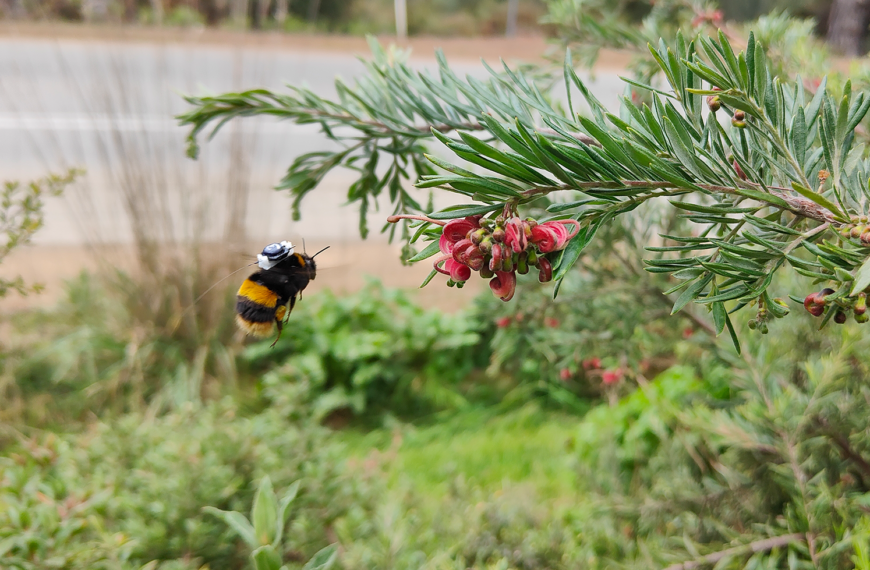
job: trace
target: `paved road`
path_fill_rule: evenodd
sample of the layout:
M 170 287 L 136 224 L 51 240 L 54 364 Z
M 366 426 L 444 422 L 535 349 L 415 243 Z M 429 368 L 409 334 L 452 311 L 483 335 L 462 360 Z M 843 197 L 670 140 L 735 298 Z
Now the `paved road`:
M 363 65 L 351 55 L 207 46 L 157 45 L 0 38 L 0 178 L 29 178 L 68 166 L 83 166 L 88 173 L 70 195 L 49 205 L 46 227 L 37 235 L 36 243 L 73 245 L 97 237 L 108 243 L 129 243 L 135 224 L 158 224 L 165 237 L 203 235 L 208 239 L 220 239 L 228 222 L 225 213 L 247 203 L 246 225 L 250 239 L 267 242 L 287 235 L 342 242 L 358 241 L 355 210 L 341 207 L 352 173 L 335 173 L 303 204 L 303 221 L 291 222 L 287 196 L 270 190 L 294 157 L 305 151 L 329 148 L 329 142 L 312 127 L 248 119 L 227 127 L 214 142 L 203 146 L 203 157 L 196 162 L 185 159 L 183 141 L 186 133 L 170 118 L 187 107 L 179 93 L 219 92 L 252 87 L 281 88 L 284 83 L 305 84 L 321 95 L 334 94 L 333 80 L 337 75 L 349 80 L 363 72 Z M 604 103 L 612 106 L 623 89 L 614 74 L 602 74 L 592 86 Z M 487 74 L 479 64 L 456 64 L 457 71 L 481 77 Z M 131 215 L 129 204 L 144 193 L 153 197 L 150 206 L 139 206 L 136 214 Z M 416 65 L 435 68 L 433 62 Z

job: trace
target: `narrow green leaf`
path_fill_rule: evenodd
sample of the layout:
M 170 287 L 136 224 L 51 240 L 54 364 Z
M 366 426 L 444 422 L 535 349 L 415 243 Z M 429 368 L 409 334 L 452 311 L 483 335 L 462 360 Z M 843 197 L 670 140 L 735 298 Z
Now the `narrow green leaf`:
M 826 94 L 827 77 L 824 76 L 813 98 L 806 109 L 806 117 L 808 130 L 813 126 L 820 115 L 820 109 Z
M 590 242 L 600 224 L 596 224 L 591 228 L 587 226 L 581 229 L 578 233 L 568 244 L 562 252 L 557 261 L 553 273 L 553 280 L 556 281 L 562 279 L 579 258 L 585 248 Z
M 746 64 L 749 77 L 749 92 L 750 94 L 754 93 L 755 79 L 755 39 L 754 32 L 750 31 L 747 43 L 746 52 Z
M 425 153 L 425 158 L 437 166 L 443 169 L 460 176 L 471 178 L 476 178 L 478 175 L 439 158 L 431 154 Z
M 671 315 L 676 314 L 690 302 L 696 298 L 700 293 L 710 282 L 713 278 L 713 273 L 707 273 L 707 275 L 697 280 L 682 293 L 676 300 L 671 312 Z
M 256 537 L 259 544 L 264 545 L 271 544 L 274 539 L 277 527 L 276 523 L 277 519 L 277 500 L 269 477 L 265 476 L 262 480 L 256 494 L 252 510 L 252 520 Z
M 848 221 L 848 219 L 840 210 L 836 205 L 822 195 L 802 186 L 802 185 L 792 181 L 791 186 L 795 191 L 817 204 L 827 209 L 836 217 L 844 221 Z
M 765 54 L 761 43 L 755 42 L 754 59 L 755 76 L 753 97 L 756 102 L 762 102 L 764 99 L 768 73 Z
M 780 207 L 784 209 L 791 209 L 787 202 L 775 195 L 749 188 L 736 188 L 735 192 L 740 195 Z
M 848 123 L 849 115 L 851 88 L 851 80 L 847 80 L 844 89 L 844 94 L 838 108 L 836 127 L 834 133 L 835 141 L 839 142 L 845 139 L 846 133 L 846 128 Z
M 438 273 L 434 268 L 430 273 L 424 280 L 418 288 L 422 288 L 426 286 L 435 276 Z
M 739 65 L 736 57 L 731 45 L 721 28 L 718 32 L 718 39 L 728 66 L 730 69 L 732 76 L 742 78 Z M 744 84 L 742 87 L 746 87 Z
M 717 302 L 722 302 L 732 300 L 740 297 L 751 291 L 749 287 L 741 283 L 741 284 L 723 291 L 719 294 L 697 299 L 694 301 L 699 304 L 707 304 Z
M 277 529 L 275 535 L 275 541 L 273 542 L 273 546 L 278 546 L 283 538 L 284 527 L 288 515 L 289 507 L 297 495 L 300 485 L 300 481 L 297 480 L 290 486 L 284 496 L 281 500 L 278 507 L 277 522 Z
M 727 313 L 723 302 L 715 302 L 712 306 L 712 311 L 716 333 L 718 335 L 722 333 L 724 329 L 727 318 Z
M 807 145 L 807 128 L 803 108 L 798 106 L 793 119 L 791 128 L 792 142 L 792 152 L 794 153 L 798 163 L 803 170 L 805 164 Z
M 870 286 L 870 256 L 859 268 L 855 275 L 855 280 L 849 296 L 854 296 Z
M 730 318 L 726 313 L 726 320 L 725 322 L 727 327 L 733 344 L 738 354 L 741 354 L 741 347 L 736 333 Z
M 445 209 L 441 211 L 432 213 L 428 215 L 429 218 L 437 220 L 446 220 L 475 215 L 488 213 L 504 207 L 504 204 L 493 204 L 491 205 L 481 205 L 465 207 L 456 207 Z

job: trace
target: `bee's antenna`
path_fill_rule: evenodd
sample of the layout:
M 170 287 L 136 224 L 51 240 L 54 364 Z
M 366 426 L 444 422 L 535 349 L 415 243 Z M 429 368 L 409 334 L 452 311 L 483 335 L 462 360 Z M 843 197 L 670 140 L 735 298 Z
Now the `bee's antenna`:
M 307 250 L 305 242 L 305 240 L 303 237 L 303 253 L 307 255 Z
M 311 257 L 312 259 L 327 249 L 329 249 L 330 246 L 326 246 L 326 247 L 322 249 L 316 253 L 312 256 Z

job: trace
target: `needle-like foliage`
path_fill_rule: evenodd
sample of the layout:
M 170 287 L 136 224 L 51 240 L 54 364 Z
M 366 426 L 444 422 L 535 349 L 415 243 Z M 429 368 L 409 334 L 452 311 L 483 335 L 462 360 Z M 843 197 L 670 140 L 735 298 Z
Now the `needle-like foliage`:
M 573 68 L 569 51 L 564 68 L 563 103 L 507 64 L 485 81 L 457 76 L 439 53 L 439 76 L 416 71 L 376 44 L 368 74 L 353 87 L 337 81 L 339 99 L 332 102 L 298 87 L 288 96 L 261 90 L 210 97 L 188 97 L 194 109 L 179 119 L 191 127 L 191 149 L 195 152 L 197 135 L 213 123 L 219 127 L 233 117 L 266 114 L 302 123 L 319 123 L 325 135 L 343 144 L 342 150 L 311 153 L 296 159 L 279 187 L 289 189 L 298 203 L 336 165 L 357 169 L 361 175 L 349 190 L 349 200 L 360 202 L 362 232 L 368 204 L 388 185 L 394 207 L 392 221 L 414 219 L 408 241 L 429 240 L 428 246 L 410 260 L 417 261 L 438 253 L 442 220 L 484 215 L 497 228 L 545 197 L 552 218 L 575 220 L 581 228 L 555 250 L 534 252 L 547 257 L 558 292 L 559 284 L 601 226 L 653 199 L 664 199 L 694 226 L 691 233 L 664 236 L 649 248 L 658 258 L 647 260 L 647 271 L 671 275 L 674 313 L 693 302 L 709 308 L 718 334 L 728 329 L 737 346 L 737 337 L 729 314 L 752 304 L 758 311 L 750 326 L 766 333 L 768 321 L 785 316 L 789 309 L 770 287 L 777 271 L 787 266 L 830 287 L 805 302 L 807 309 L 840 323 L 851 310 L 863 322 L 865 289 L 870 285 L 870 232 L 864 233 L 870 194 L 870 164 L 855 131 L 870 108 L 870 97 L 852 92 L 850 83 L 835 97 L 823 83 L 810 95 L 799 79 L 772 76 L 764 48 L 750 33 L 746 47 L 738 51 L 721 31 L 716 39 L 702 35 L 688 41 L 678 32 L 674 44 L 648 47 L 665 81 L 656 87 L 630 80 L 618 113 L 610 113 L 589 90 Z M 425 211 L 401 183 L 413 179 L 419 188 L 439 188 L 461 195 L 469 203 L 437 212 Z M 446 160 L 424 153 L 423 143 L 432 136 L 454 153 L 457 160 Z M 386 175 L 377 170 L 382 156 L 390 157 Z M 579 113 L 584 102 L 589 116 Z

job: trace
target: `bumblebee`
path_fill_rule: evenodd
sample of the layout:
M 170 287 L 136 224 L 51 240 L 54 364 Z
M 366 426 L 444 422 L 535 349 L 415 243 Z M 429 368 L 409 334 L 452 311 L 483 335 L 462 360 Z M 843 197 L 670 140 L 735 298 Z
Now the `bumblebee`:
M 281 335 L 283 324 L 296 304 L 296 298 L 316 276 L 316 266 L 314 257 L 326 249 L 322 250 L 311 256 L 304 253 L 295 253 L 293 244 L 287 241 L 267 245 L 257 257 L 260 270 L 248 277 L 242 284 L 237 294 L 236 313 L 236 321 L 239 328 L 248 334 L 257 337 L 266 337 L 271 334 L 273 322 L 277 325 L 278 335 L 272 345 L 276 344 Z

